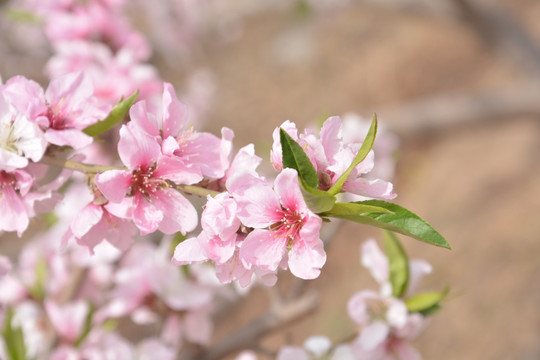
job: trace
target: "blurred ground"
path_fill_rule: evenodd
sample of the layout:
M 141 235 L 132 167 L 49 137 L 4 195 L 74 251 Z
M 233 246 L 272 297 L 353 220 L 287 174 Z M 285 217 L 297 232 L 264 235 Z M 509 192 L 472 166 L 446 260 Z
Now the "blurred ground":
M 537 116 L 511 118 L 436 131 L 428 134 L 410 134 L 402 139 L 396 185 L 399 203 L 415 211 L 433 224 L 452 243 L 453 251 L 434 248 L 405 238 L 404 243 L 413 258 L 425 258 L 434 265 L 434 273 L 426 279 L 424 289 L 439 289 L 450 284 L 453 295 L 416 343 L 426 359 L 540 359 L 540 283 L 537 278 L 540 273 L 540 222 L 540 123 Z M 353 5 L 304 21 L 298 21 L 289 14 L 265 14 L 247 20 L 242 40 L 226 48 L 209 49 L 203 63 L 215 71 L 219 86 L 210 126 L 216 131 L 222 124 L 235 129 L 237 147 L 251 142 L 253 138 L 267 139 L 258 144 L 259 154 L 268 150 L 271 130 L 288 118 L 303 126 L 330 115 L 354 111 L 369 117 L 369 110 L 375 109 L 384 124 L 386 108 L 393 104 L 434 95 L 496 89 L 508 86 L 527 76 L 506 59 L 493 53 L 469 25 L 444 17 L 412 12 L 406 13 L 379 6 Z M 265 341 L 270 346 L 288 341 L 299 346 L 309 334 L 325 334 L 336 340 L 345 338 L 354 329 L 344 310 L 348 298 L 363 287 L 376 285 L 359 263 L 359 245 L 368 237 L 379 233 L 359 225 L 345 224 L 339 231 L 330 248 L 328 261 L 320 278 L 311 284 L 322 293 L 321 310 L 315 316 L 297 323 L 284 334 L 276 335 Z M 534 1 L 508 2 L 510 13 L 525 23 L 540 44 L 540 5 Z M 246 308 L 241 308 L 239 316 L 245 318 Z M 235 327 L 229 324 L 223 334 Z
M 258 154 L 268 154 L 272 130 L 286 119 L 294 120 L 300 128 L 325 118 L 353 111 L 369 117 L 371 110 L 376 110 L 380 120 L 391 128 L 400 122 L 399 116 L 385 119 L 385 111 L 393 105 L 429 96 L 505 88 L 529 77 L 519 66 L 491 50 L 471 26 L 455 18 L 418 11 L 401 11 L 391 6 L 356 4 L 318 14 L 299 15 L 293 12 L 269 12 L 251 16 L 244 21 L 242 37 L 226 46 L 208 41 L 191 63 L 214 71 L 217 89 L 207 125 L 215 133 L 222 126 L 232 127 L 236 134 L 236 148 L 255 141 Z M 510 359 L 531 360 L 540 358 L 540 283 L 537 278 L 540 273 L 540 122 L 538 115 L 511 117 L 456 127 L 448 126 L 428 132 L 403 132 L 396 183 L 397 203 L 414 211 L 427 220 L 447 238 L 453 247 L 451 252 L 404 238 L 405 247 L 412 257 L 426 259 L 434 265 L 434 273 L 425 280 L 423 289 L 438 290 L 449 284 L 453 292 L 441 313 L 434 317 L 427 330 L 415 343 L 426 359 Z M 298 322 L 279 335 L 273 335 L 263 342 L 270 347 L 287 342 L 299 345 L 311 334 L 324 334 L 337 341 L 348 336 L 354 329 L 344 310 L 348 298 L 359 289 L 376 286 L 359 262 L 359 245 L 369 236 L 379 236 L 377 231 L 353 224 L 345 224 L 339 230 L 328 252 L 328 261 L 320 278 L 308 285 L 321 293 L 321 309 L 313 316 Z M 540 46 L 540 3 L 536 0 L 496 1 L 528 29 Z M 266 306 L 264 291 L 256 291 L 261 306 L 248 309 L 241 307 L 230 311 L 238 317 L 218 329 L 215 337 L 220 338 Z M 171 66 L 162 66 L 162 77 L 181 87 L 182 77 Z M 3 73 L 5 79 L 14 74 Z

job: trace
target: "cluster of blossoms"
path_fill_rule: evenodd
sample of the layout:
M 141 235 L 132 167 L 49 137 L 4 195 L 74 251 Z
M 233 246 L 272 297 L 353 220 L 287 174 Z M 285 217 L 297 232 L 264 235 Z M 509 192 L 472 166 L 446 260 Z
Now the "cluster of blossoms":
M 224 127 L 221 137 L 195 130 L 186 123 L 186 106 L 179 101 L 171 84 L 164 83 L 160 102 L 141 100 L 129 108 L 129 120 L 119 131 L 118 154 L 123 166 L 115 167 L 94 166 L 64 159 L 66 147 L 78 152 L 71 159 L 97 156 L 88 148 L 94 141 L 84 130 L 106 118 L 112 106 L 96 97 L 91 80 L 84 72 L 66 74 L 53 80 L 45 90 L 38 84 L 21 76 L 9 79 L 0 89 L 2 136 L 0 164 L 1 173 L 0 204 L 3 215 L 0 230 L 17 232 L 20 236 L 28 227 L 30 218 L 53 209 L 63 195 L 57 191 L 70 177 L 76 181 L 54 212 L 61 220 L 53 229 L 27 245 L 13 270 L 8 260 L 2 257 L 3 289 L 2 309 L 13 312 L 12 325 L 22 327 L 29 357 L 58 359 L 85 359 L 92 353 L 113 346 L 128 358 L 144 358 L 145 351 L 173 354 L 179 350 L 179 338 L 203 344 L 209 341 L 212 325 L 210 319 L 218 283 L 229 283 L 236 279 L 243 288 L 257 278 L 267 285 L 276 284 L 278 268 L 287 269 L 301 279 L 316 279 L 327 258 L 320 235 L 322 218 L 306 205 L 296 169 L 283 167 L 278 155 L 279 139 L 273 144 L 273 166 L 280 171 L 274 180 L 268 180 L 256 172 L 261 159 L 255 154 L 253 145 L 244 146 L 231 160 L 233 131 Z M 319 138 L 308 132 L 297 138 L 291 122 L 282 124 L 300 143 L 307 140 L 305 148 L 320 178 L 323 190 L 344 172 L 343 157 L 359 149 L 361 144 L 345 142 L 340 133 L 340 119 L 334 116 L 326 122 Z M 161 323 L 163 336 L 133 345 L 113 331 L 102 332 L 111 319 L 130 317 L 137 323 Z M 181 192 L 207 196 L 200 223 L 201 233 L 177 245 L 170 265 L 170 242 L 163 240 L 158 248 L 148 242 L 132 242 L 138 231 L 140 237 L 160 231 L 164 234 L 186 234 L 195 230 L 198 224 L 197 208 Z M 372 152 L 355 169 L 345 186 L 363 181 L 361 195 L 392 199 L 391 184 L 384 182 L 385 191 L 375 196 L 380 180 L 364 181 L 362 176 L 374 166 Z M 205 265 L 187 278 L 173 265 L 214 262 L 217 280 L 204 280 Z M 72 170 L 82 170 L 87 186 L 82 185 L 80 177 L 72 177 Z M 68 169 L 55 170 L 58 163 Z
M 27 1 L 24 6 L 45 19 L 45 31 L 56 52 L 46 67 L 51 80 L 46 88 L 20 75 L 0 84 L 0 232 L 16 232 L 20 238 L 32 222 L 49 222 L 47 229 L 25 243 L 17 260 L 0 255 L 0 358 L 14 360 L 176 359 L 187 346 L 208 346 L 213 330 L 212 318 L 219 309 L 220 299 L 235 299 L 257 281 L 271 287 L 277 283 L 279 269 L 287 270 L 300 279 L 317 279 L 327 257 L 321 234 L 323 223 L 333 218 L 364 222 L 447 247 L 446 241 L 418 216 L 385 201 L 396 197 L 391 183 L 380 178 L 392 177 L 392 166 L 374 166 L 391 158 L 396 145 L 393 138 L 373 146 L 378 121 L 364 127 L 357 119 L 328 118 L 317 135 L 312 129 L 301 132 L 288 120 L 275 130 L 270 158 L 277 175 L 268 179 L 256 170 L 261 162 L 252 143 L 233 153 L 233 130 L 223 127 L 220 136 L 196 131 L 186 106 L 177 97 L 173 85 L 160 81 L 156 69 L 146 63 L 151 48 L 124 16 L 124 0 L 56 1 Z M 356 342 L 334 346 L 322 336 L 308 340 L 303 348 L 284 347 L 277 359 L 389 359 L 395 353 L 408 360 L 418 359 L 418 354 L 405 343 L 419 332 L 424 321 L 418 309 L 410 309 L 403 299 L 413 291 L 417 270 L 428 272 L 428 264 L 411 262 L 408 293 L 395 295 L 388 260 L 372 241 L 364 245 L 364 263 L 381 284 L 381 292 L 361 292 L 351 299 L 348 312 L 361 329 Z M 151 328 L 152 335 L 136 342 L 133 332 Z M 104 148 L 111 144 L 117 149 L 118 160 Z M 242 353 L 241 359 L 255 359 L 253 353 Z
M 363 244 L 361 259 L 362 265 L 367 268 L 373 277 L 380 285 L 380 291 L 364 290 L 359 292 L 352 296 L 348 303 L 348 312 L 350 317 L 359 327 L 358 337 L 352 342 L 346 342 L 333 344 L 330 339 L 324 336 L 312 336 L 305 341 L 302 347 L 296 346 L 283 346 L 277 354 L 276 360 L 354 360 L 358 359 L 375 360 L 421 360 L 421 354 L 409 344 L 425 329 L 427 319 L 419 312 L 409 310 L 403 298 L 412 298 L 422 277 L 431 272 L 432 268 L 428 263 L 422 260 L 412 260 L 409 264 L 410 279 L 404 295 L 401 299 L 392 295 L 392 285 L 390 279 L 389 259 L 380 249 L 374 239 L 369 239 Z M 246 351 L 238 356 L 236 360 L 257 360 L 256 353 Z

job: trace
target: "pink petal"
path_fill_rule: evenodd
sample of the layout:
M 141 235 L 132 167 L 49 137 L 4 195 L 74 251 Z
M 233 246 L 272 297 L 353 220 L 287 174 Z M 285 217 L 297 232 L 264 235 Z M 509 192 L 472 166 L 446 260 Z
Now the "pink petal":
M 375 291 L 369 290 L 365 290 L 357 293 L 350 298 L 347 305 L 348 313 L 351 318 L 359 325 L 363 326 L 367 324 L 371 321 L 371 316 L 368 310 L 368 301 L 373 300 L 379 300 L 380 296 Z
M 90 203 L 77 214 L 70 226 L 71 230 L 75 236 L 79 238 L 86 234 L 88 231 L 100 221 L 103 215 L 103 210 L 100 206 Z
M 274 188 L 280 199 L 280 201 L 284 208 L 289 209 L 293 212 L 298 211 L 304 212 L 308 210 L 299 187 L 298 176 L 296 170 L 288 168 L 282 171 L 275 179 Z
M 305 279 L 313 279 L 318 277 L 323 266 L 326 260 L 326 254 L 324 250 L 322 241 L 320 239 L 315 246 L 306 244 L 302 239 L 297 238 L 294 241 L 291 249 L 288 254 L 289 258 L 288 263 L 291 273 L 300 278 Z
M 24 204 L 10 185 L 4 186 L 0 195 L 0 230 L 7 231 L 17 231 L 19 237 L 25 231 L 29 224 L 29 218 Z
M 171 261 L 172 265 L 184 265 L 201 262 L 208 260 L 205 252 L 197 238 L 190 238 L 183 241 L 176 246 L 173 257 Z
M 329 161 L 333 162 L 340 149 L 340 145 L 342 144 L 341 129 L 342 123 L 340 117 L 334 116 L 329 118 L 325 121 L 321 130 L 320 135 L 321 142 L 325 152 L 326 157 Z
M 135 125 L 140 129 L 149 135 L 154 136 L 160 136 L 160 130 L 157 123 L 155 118 L 152 114 L 148 114 L 148 110 L 146 105 L 146 101 L 142 100 L 135 103 L 130 109 L 129 113 L 131 122 Z
M 281 210 L 281 205 L 275 192 L 268 186 L 263 186 L 259 184 L 252 186 L 253 182 L 250 182 L 251 176 L 244 176 L 237 179 L 233 178 L 234 182 L 233 189 L 241 187 L 240 182 L 246 180 L 248 186 L 240 196 L 238 193 L 232 193 L 238 205 L 238 217 L 244 225 L 256 228 L 265 228 L 280 220 L 276 213 Z
M 200 182 L 203 178 L 199 168 L 186 163 L 184 160 L 174 156 L 163 156 L 159 159 L 157 167 L 154 173 L 154 176 L 172 181 L 179 184 L 184 184 L 188 185 Z
M 93 87 L 91 79 L 82 72 L 76 72 L 64 75 L 52 80 L 49 85 L 45 93 L 45 95 L 49 103 L 53 106 L 63 102 L 72 103 L 82 103 L 88 100 L 93 94 Z
M 161 153 L 161 149 L 155 138 L 137 129 L 136 127 L 123 125 L 120 131 L 120 139 L 118 145 L 118 153 L 122 161 L 130 170 L 134 170 L 138 168 L 147 168 L 153 166 L 157 161 Z
M 162 100 L 162 111 L 163 121 L 162 126 L 163 132 L 162 137 L 166 138 L 170 136 L 176 136 L 180 131 L 184 125 L 186 116 L 186 106 L 177 99 L 173 86 L 169 83 L 164 83 L 164 88 Z
M 133 211 L 133 221 L 140 231 L 141 235 L 146 235 L 157 230 L 160 224 L 164 217 L 164 214 L 162 210 L 158 208 L 154 202 L 150 202 L 140 194 L 136 194 L 134 198 L 133 203 L 134 208 Z
M 353 181 L 346 181 L 342 189 L 345 191 L 355 194 L 371 198 L 380 199 L 394 199 L 397 195 L 391 191 L 394 189 L 392 183 L 377 179 L 378 180 L 370 180 L 363 178 L 358 178 Z
M 276 360 L 310 360 L 310 357 L 304 349 L 299 347 L 286 346 L 282 348 L 281 348 L 277 356 Z
M 384 284 L 388 282 L 389 278 L 389 265 L 388 260 L 386 256 L 380 249 L 374 239 L 368 239 L 362 246 L 361 262 L 363 266 L 367 268 L 376 281 L 380 284 Z
M 132 174 L 126 171 L 120 170 L 109 170 L 95 176 L 95 182 L 98 188 L 103 194 L 106 198 L 113 202 L 118 203 L 122 201 L 125 197 L 127 192 L 131 185 Z
M 192 203 L 177 191 L 172 189 L 164 189 L 155 194 L 154 202 L 156 207 L 163 213 L 163 217 L 158 229 L 166 234 L 172 234 L 179 231 L 184 234 L 193 230 L 194 230 L 198 223 L 198 214 Z
M 269 271 L 273 271 L 277 269 L 286 250 L 287 238 L 276 238 L 273 231 L 267 230 L 255 229 L 246 237 L 240 249 L 240 257 L 243 263 L 248 267 L 251 265 L 255 265 Z
M 389 325 L 381 321 L 377 321 L 364 327 L 360 335 L 360 343 L 362 347 L 366 350 L 372 350 L 385 341 L 390 332 Z

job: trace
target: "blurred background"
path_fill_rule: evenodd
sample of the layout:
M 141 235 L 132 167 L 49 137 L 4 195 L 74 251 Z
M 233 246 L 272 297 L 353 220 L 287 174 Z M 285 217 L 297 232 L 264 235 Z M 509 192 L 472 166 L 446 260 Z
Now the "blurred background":
M 223 125 L 234 129 L 236 149 L 254 141 L 257 153 L 268 160 L 273 129 L 287 119 L 296 122 L 298 128 L 319 124 L 328 116 L 355 113 L 368 118 L 376 111 L 382 126 L 400 136 L 394 183 L 398 202 L 430 222 L 453 245 L 450 251 L 403 238 L 404 246 L 412 258 L 426 259 L 435 269 L 425 280 L 421 289 L 440 290 L 448 284 L 452 290 L 443 310 L 433 318 L 426 332 L 414 343 L 426 359 L 510 359 L 531 360 L 540 358 L 540 127 L 540 0 L 380 0 L 286 1 L 201 1 L 198 6 L 182 1 L 185 12 L 149 11 L 157 3 L 137 1 L 127 7 L 135 27 L 148 37 L 154 50 L 150 60 L 161 76 L 186 95 L 180 98 L 201 113 L 198 127 L 217 133 Z M 361 289 L 377 286 L 360 264 L 359 246 L 369 237 L 381 238 L 378 231 L 355 224 L 342 224 L 328 250 L 328 260 L 320 278 L 308 284 L 322 295 L 318 312 L 264 339 L 263 346 L 274 347 L 284 343 L 300 344 L 311 334 L 325 334 L 336 342 L 347 337 L 355 329 L 346 312 L 347 299 Z M 43 68 L 52 51 L 44 38 L 40 40 L 39 25 L 13 20 L 13 14 L 0 18 L 0 73 L 4 80 L 18 74 L 46 83 Z M 257 290 L 231 312 L 236 319 L 219 326 L 214 337 L 220 339 L 265 309 L 268 301 L 264 290 Z

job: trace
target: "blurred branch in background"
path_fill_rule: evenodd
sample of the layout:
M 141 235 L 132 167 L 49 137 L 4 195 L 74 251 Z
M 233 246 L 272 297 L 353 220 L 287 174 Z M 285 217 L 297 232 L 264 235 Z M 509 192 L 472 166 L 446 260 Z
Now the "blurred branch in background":
M 520 116 L 540 116 L 540 87 L 536 80 L 540 78 L 540 46 L 535 42 L 528 29 L 502 7 L 496 4 L 483 5 L 467 0 L 450 0 L 446 2 L 430 2 L 410 0 L 389 0 L 373 2 L 374 6 L 389 6 L 400 11 L 412 11 L 460 18 L 466 21 L 494 54 L 509 62 L 523 75 L 522 80 L 506 89 L 481 92 L 464 93 L 441 95 L 411 101 L 396 105 L 386 109 L 378 109 L 379 114 L 387 120 L 390 128 L 402 136 L 414 136 L 428 132 L 439 131 L 473 122 L 502 120 Z
M 520 116 L 540 116 L 540 86 L 531 82 L 518 85 L 506 89 L 481 92 L 440 95 L 408 102 L 384 109 L 379 109 L 378 113 L 384 118 L 391 130 L 404 137 L 420 135 L 427 132 L 441 131 L 453 127 L 475 122 L 503 120 Z

